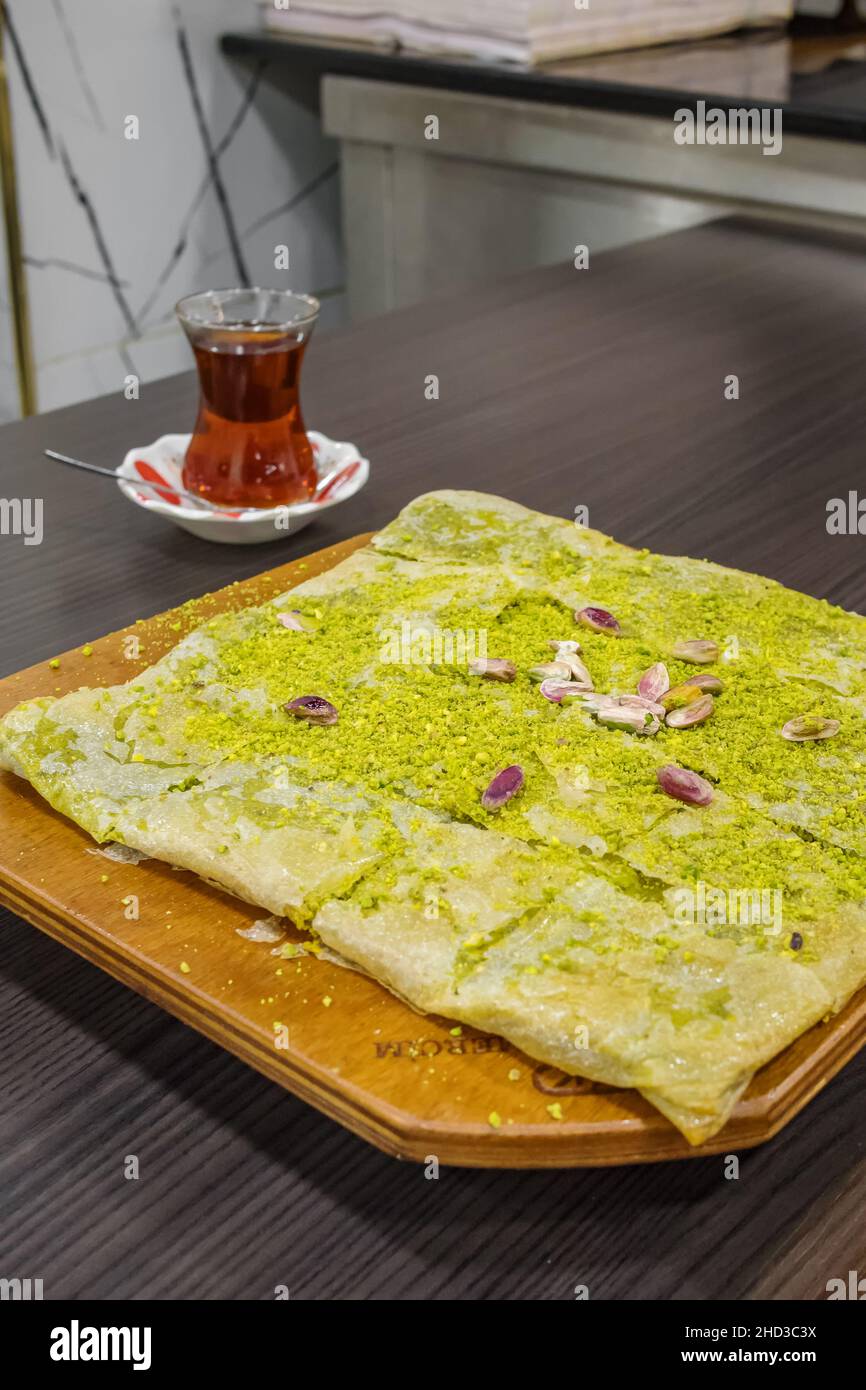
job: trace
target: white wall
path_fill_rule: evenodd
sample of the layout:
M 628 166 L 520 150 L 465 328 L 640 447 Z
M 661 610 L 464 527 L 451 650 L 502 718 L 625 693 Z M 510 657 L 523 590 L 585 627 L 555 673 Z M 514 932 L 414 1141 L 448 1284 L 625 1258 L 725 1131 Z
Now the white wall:
M 12 32 L 5 35 L 40 411 L 122 388 L 125 375 L 134 371 L 143 382 L 190 367 L 192 359 L 174 320 L 173 305 L 180 296 L 195 289 L 238 284 L 244 267 L 253 282 L 324 293 L 322 324 L 341 320 L 343 309 L 336 146 L 321 134 L 317 117 L 253 71 L 221 56 L 218 34 L 257 24 L 253 0 L 6 0 Z M 0 308 L 0 412 L 8 416 L 15 400 L 5 283 Z M 216 178 L 208 160 L 181 51 L 185 39 L 210 144 L 216 151 Z M 275 246 L 289 246 L 290 270 L 274 270 Z M 124 138 L 125 117 L 138 116 L 139 140 Z

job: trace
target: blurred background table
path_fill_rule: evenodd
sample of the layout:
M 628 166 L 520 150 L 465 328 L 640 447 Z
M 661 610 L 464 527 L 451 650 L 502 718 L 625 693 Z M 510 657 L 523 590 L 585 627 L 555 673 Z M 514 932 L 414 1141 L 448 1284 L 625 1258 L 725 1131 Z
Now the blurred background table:
M 223 52 L 246 63 L 265 62 L 268 81 L 320 108 L 324 132 L 339 141 L 348 305 L 353 320 L 572 255 L 578 243 L 600 252 L 739 210 L 860 231 L 866 229 L 866 185 L 862 176 L 866 130 L 866 33 L 829 33 L 816 22 L 801 19 L 789 30 L 773 29 L 532 66 L 295 40 L 265 30 L 225 34 Z M 679 146 L 673 140 L 673 113 L 702 99 L 711 107 L 766 107 L 781 111 L 783 151 L 767 157 L 757 145 Z M 428 133 L 431 114 L 439 120 L 435 139 Z

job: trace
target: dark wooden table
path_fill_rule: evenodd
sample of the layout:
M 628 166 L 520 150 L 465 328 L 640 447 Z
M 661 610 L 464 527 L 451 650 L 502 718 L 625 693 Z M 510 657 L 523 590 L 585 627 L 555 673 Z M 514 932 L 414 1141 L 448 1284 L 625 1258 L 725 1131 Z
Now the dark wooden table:
M 139 403 L 106 398 L 0 429 L 0 495 L 45 498 L 45 537 L 41 547 L 0 536 L 0 666 L 5 673 L 179 600 L 382 523 L 415 494 L 442 485 L 485 488 L 564 516 L 587 504 L 591 523 L 628 542 L 705 556 L 763 573 L 866 612 L 866 537 L 827 535 L 826 500 L 866 486 L 866 250 L 856 241 L 729 220 L 610 254 L 584 272 L 557 267 L 318 340 L 307 359 L 307 422 L 363 445 L 373 462 L 367 492 L 282 545 L 244 550 L 208 545 L 152 520 L 126 503 L 110 484 L 62 471 L 39 457 L 45 445 L 112 465 L 130 445 L 189 425 L 195 391 L 189 376 L 147 386 Z M 379 1154 L 11 915 L 0 913 L 0 1276 L 43 1278 L 46 1298 L 268 1299 L 284 1283 L 294 1299 L 571 1299 L 578 1283 L 595 1299 L 825 1297 L 826 1280 L 866 1266 L 862 1212 L 866 1196 L 866 1053 L 850 1064 L 775 1142 L 742 1156 L 739 1180 L 726 1180 L 721 1157 L 643 1168 L 527 1173 L 443 1170 L 438 1182 Z M 138 1155 L 140 1179 L 124 1180 L 124 1157 Z M 440 376 L 440 400 L 425 400 L 424 379 Z M 740 400 L 724 399 L 724 378 L 739 376 Z

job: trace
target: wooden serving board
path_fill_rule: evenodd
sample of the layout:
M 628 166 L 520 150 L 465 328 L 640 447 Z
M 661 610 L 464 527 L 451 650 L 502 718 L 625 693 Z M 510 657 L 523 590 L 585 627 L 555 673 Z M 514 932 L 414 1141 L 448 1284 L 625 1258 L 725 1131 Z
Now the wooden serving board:
M 434 1156 L 443 1164 L 521 1168 L 609 1165 L 697 1156 L 751 1147 L 770 1138 L 808 1102 L 866 1041 L 866 990 L 832 1021 L 814 1027 L 759 1073 L 721 1134 L 697 1150 L 635 1092 L 610 1088 L 569 1077 L 529 1059 L 501 1039 L 418 1014 L 370 979 L 312 956 L 286 960 L 273 954 L 274 944 L 246 940 L 235 933 L 267 915 L 155 859 L 130 867 L 96 854 L 90 836 L 53 810 L 22 780 L 0 772 L 0 902 L 334 1119 L 392 1155 L 421 1161 Z M 25 698 L 66 692 L 80 686 L 125 682 L 161 656 L 191 628 L 216 612 L 260 602 L 336 564 L 369 538 L 360 536 L 92 642 L 92 652 L 73 651 L 0 681 L 0 715 Z M 289 926 L 286 940 L 306 939 Z

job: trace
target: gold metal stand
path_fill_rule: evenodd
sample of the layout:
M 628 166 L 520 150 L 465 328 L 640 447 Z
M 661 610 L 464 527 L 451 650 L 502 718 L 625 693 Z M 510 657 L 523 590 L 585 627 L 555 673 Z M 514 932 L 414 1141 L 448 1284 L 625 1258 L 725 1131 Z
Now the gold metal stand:
M 36 389 L 26 281 L 18 206 L 14 146 L 4 45 L 4 14 L 0 5 L 0 175 L 6 243 L 10 305 L 12 315 L 16 365 L 21 411 L 25 417 L 36 412 Z

